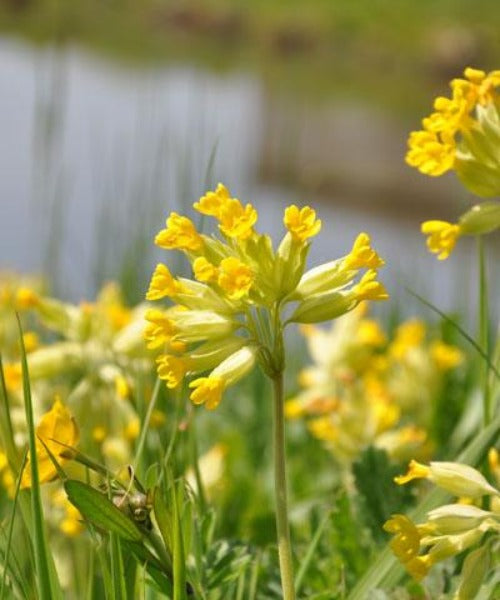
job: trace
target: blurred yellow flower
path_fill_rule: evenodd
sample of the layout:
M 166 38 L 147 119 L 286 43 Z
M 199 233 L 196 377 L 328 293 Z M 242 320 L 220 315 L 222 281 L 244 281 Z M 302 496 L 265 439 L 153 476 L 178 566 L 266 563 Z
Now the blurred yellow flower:
M 441 260 L 447 259 L 455 246 L 457 240 L 461 234 L 461 229 L 459 225 L 450 223 L 445 221 L 435 220 L 423 222 L 421 228 L 422 233 L 429 236 L 427 240 L 427 246 L 431 253 L 438 254 L 438 259 Z
M 68 409 L 57 399 L 50 410 L 43 415 L 36 429 L 36 457 L 38 462 L 39 476 L 40 483 L 48 482 L 57 477 L 57 471 L 45 448 L 44 444 L 60 465 L 68 460 L 69 448 L 75 447 L 79 440 L 79 434 L 77 426 Z M 22 475 L 21 484 L 22 489 L 31 487 L 31 476 L 30 463 L 33 457 L 29 457 Z
M 431 356 L 441 370 L 445 371 L 455 367 L 462 363 L 464 358 L 462 352 L 456 347 L 437 340 L 432 343 L 430 347 Z

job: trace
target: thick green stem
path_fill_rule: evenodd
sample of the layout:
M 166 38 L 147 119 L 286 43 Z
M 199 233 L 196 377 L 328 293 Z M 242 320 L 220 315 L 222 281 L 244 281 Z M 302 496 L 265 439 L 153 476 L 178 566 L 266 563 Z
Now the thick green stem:
M 489 332 L 488 309 L 488 290 L 484 241 L 482 236 L 477 236 L 479 278 L 479 313 L 478 317 L 479 323 L 479 343 L 485 355 L 489 357 L 490 353 L 489 348 Z M 483 391 L 483 424 L 485 427 L 491 422 L 491 407 L 489 383 L 489 370 L 487 362 L 483 361 L 481 366 Z
M 284 406 L 283 387 L 283 372 L 279 371 L 273 378 L 274 392 L 274 419 L 273 426 L 275 490 L 277 534 L 281 577 L 284 600 L 294 600 L 295 596 L 290 536 L 288 520 L 287 495 L 285 456 Z

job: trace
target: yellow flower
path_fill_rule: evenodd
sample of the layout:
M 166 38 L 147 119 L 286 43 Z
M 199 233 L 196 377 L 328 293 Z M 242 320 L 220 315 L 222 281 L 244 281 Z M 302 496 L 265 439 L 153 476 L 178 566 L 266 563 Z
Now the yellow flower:
M 463 360 L 463 354 L 456 346 L 449 345 L 439 340 L 432 343 L 430 347 L 430 351 L 432 358 L 440 370 L 449 370 L 459 365 Z
M 159 378 L 165 381 L 168 388 L 173 389 L 179 386 L 183 379 L 188 369 L 188 363 L 186 359 L 170 355 L 160 355 L 156 360 L 158 366 L 157 369 Z
M 13 392 L 19 390 L 21 386 L 22 380 L 22 369 L 20 363 L 7 363 L 3 365 L 6 387 L 9 392 Z
M 36 429 L 36 456 L 38 463 L 39 477 L 40 483 L 51 481 L 57 476 L 57 471 L 42 442 L 44 443 L 58 463 L 62 464 L 67 460 L 67 456 L 70 451 L 67 447 L 73 447 L 78 443 L 79 435 L 77 426 L 68 409 L 67 409 L 58 398 L 54 403 L 50 411 L 43 415 Z M 33 458 L 30 456 L 22 475 L 21 484 L 22 489 L 31 487 L 31 477 L 30 462 Z
M 230 257 L 222 260 L 219 267 L 218 284 L 228 295 L 230 299 L 235 300 L 239 299 L 248 294 L 254 280 L 252 269 L 247 265 L 234 257 Z
M 423 342 L 426 332 L 425 324 L 420 319 L 411 319 L 398 326 L 394 340 L 391 345 L 390 350 L 390 354 L 399 361 L 405 357 L 409 350 L 418 346 Z
M 285 209 L 284 218 L 284 224 L 296 242 L 302 243 L 307 239 L 316 235 L 321 230 L 321 220 L 316 219 L 316 212 L 308 206 L 306 206 L 300 209 L 295 205 L 291 205 Z
M 99 443 L 103 442 L 106 437 L 107 433 L 107 431 L 105 427 L 101 426 L 97 425 L 99 426 L 95 426 L 92 430 L 92 437 L 95 442 Z
M 223 184 L 219 183 L 215 191 L 210 191 L 200 198 L 199 202 L 194 203 L 193 207 L 202 214 L 219 218 L 222 206 L 231 198 L 228 189 Z
M 383 526 L 384 530 L 395 535 L 390 544 L 391 549 L 401 562 L 405 563 L 418 555 L 420 544 L 421 536 L 415 524 L 407 517 L 401 514 L 394 514 Z
M 408 150 L 405 160 L 410 166 L 418 168 L 422 173 L 432 176 L 438 176 L 453 168 L 455 160 L 455 147 L 454 143 L 448 142 L 441 142 L 436 134 L 428 131 L 415 131 L 410 133 L 408 144 Z
M 216 408 L 220 402 L 224 388 L 224 382 L 222 377 L 214 376 L 199 378 L 191 382 L 189 386 L 193 391 L 190 396 L 191 401 L 195 404 L 204 404 L 207 409 L 212 410 Z
M 251 370 L 255 362 L 256 350 L 254 347 L 244 346 L 225 359 L 212 371 L 208 377 L 202 377 L 195 380 L 190 383 L 189 387 L 193 389 L 190 397 L 193 403 L 198 404 L 205 404 L 206 408 L 211 410 L 217 407 L 220 402 L 223 392 L 226 387 L 234 384 Z
M 253 232 L 253 226 L 256 222 L 258 217 L 257 212 L 250 203 L 244 207 L 237 198 L 230 198 L 221 205 L 219 213 L 217 217 L 220 223 L 219 228 L 223 234 L 229 237 L 244 240 L 250 237 Z
M 218 275 L 218 269 L 203 256 L 199 256 L 193 263 L 193 272 L 196 279 L 201 282 L 208 283 L 216 280 Z
M 146 312 L 145 317 L 149 323 L 146 328 L 144 333 L 147 344 L 147 348 L 151 349 L 155 349 L 165 345 L 172 337 L 177 332 L 173 321 L 166 316 L 162 311 L 155 309 L 151 309 Z
M 368 300 L 384 300 L 390 298 L 385 288 L 381 282 L 376 281 L 377 272 L 374 270 L 370 270 L 365 273 L 357 285 L 354 286 L 353 293 L 357 301 Z
M 476 497 L 480 497 L 484 495 L 499 495 L 498 490 L 491 486 L 480 472 L 470 466 L 452 462 L 439 461 L 431 462 L 429 466 L 421 464 L 414 460 L 411 460 L 406 474 L 401 476 L 395 476 L 394 481 L 399 485 L 404 484 L 414 479 L 423 478 L 428 479 L 440 487 L 458 497 L 463 496 Z
M 24 310 L 37 307 L 40 300 L 38 295 L 35 291 L 30 288 L 26 287 L 19 287 L 16 292 L 15 301 L 15 306 L 17 310 Z
M 342 266 L 346 269 L 359 269 L 363 268 L 376 269 L 383 266 L 385 262 L 370 245 L 370 236 L 365 233 L 360 233 L 354 243 L 351 251 L 344 260 L 344 265 Z
M 417 581 L 422 580 L 428 573 L 433 564 L 430 555 L 423 555 L 421 556 L 416 556 L 404 563 L 404 566 L 410 575 Z
M 164 413 L 158 409 L 154 409 L 151 415 L 150 421 L 149 425 L 154 429 L 157 429 L 163 426 L 163 425 L 166 421 L 166 417 Z
M 65 507 L 65 515 L 64 519 L 60 522 L 60 529 L 63 533 L 69 537 L 75 537 L 81 533 L 84 529 L 82 523 L 82 517 L 80 513 L 77 508 L 68 501 Z
M 116 393 L 119 398 L 125 399 L 129 396 L 130 392 L 130 387 L 128 382 L 126 378 L 122 375 L 117 375 L 114 380 L 115 388 Z
M 123 432 L 124 437 L 129 441 L 135 440 L 139 435 L 141 427 L 140 425 L 140 421 L 137 417 L 133 417 L 135 418 L 130 419 L 126 425 Z
M 162 248 L 167 249 L 175 249 L 191 251 L 197 251 L 203 246 L 203 240 L 196 230 L 194 225 L 191 220 L 185 217 L 172 212 L 166 222 L 167 228 L 160 231 L 155 238 L 155 243 Z
M 39 344 L 39 338 L 36 333 L 31 331 L 27 331 L 27 332 L 23 334 L 23 339 L 26 352 L 27 354 L 33 351 L 38 348 Z
M 377 321 L 373 319 L 364 319 L 358 324 L 357 337 L 360 343 L 368 346 L 379 347 L 384 345 L 387 342 L 385 334 Z
M 422 233 L 429 236 L 426 243 L 429 250 L 433 253 L 438 254 L 438 259 L 441 260 L 447 259 L 455 246 L 457 240 L 461 233 L 461 229 L 459 225 L 450 223 L 445 221 L 435 220 L 423 222 L 421 228 Z
M 157 300 L 166 297 L 171 297 L 178 293 L 183 287 L 174 279 L 169 270 L 164 264 L 159 263 L 156 267 L 151 279 L 149 289 L 146 295 L 146 300 Z

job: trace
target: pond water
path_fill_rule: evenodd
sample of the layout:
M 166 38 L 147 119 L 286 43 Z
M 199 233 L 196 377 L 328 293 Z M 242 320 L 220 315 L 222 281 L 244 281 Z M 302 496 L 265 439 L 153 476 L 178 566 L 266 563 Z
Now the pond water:
M 470 240 L 461 241 L 454 256 L 443 264 L 427 253 L 418 225 L 423 218 L 456 218 L 465 199 L 452 179 L 430 180 L 405 167 L 403 160 L 407 131 L 419 121 L 416 115 L 412 122 L 375 110 L 366 99 L 327 98 L 319 105 L 273 92 L 254 74 L 238 72 L 220 75 L 189 64 L 172 64 L 154 68 L 122 66 L 103 61 L 72 47 L 62 50 L 34 48 L 6 38 L 0 41 L 0 269 L 49 273 L 60 296 L 74 300 L 92 297 L 102 280 L 123 277 L 140 294 L 159 255 L 150 242 L 171 209 L 182 211 L 206 189 L 221 180 L 244 202 L 251 202 L 260 210 L 260 228 L 281 236 L 283 207 L 293 202 L 314 205 L 323 220 L 323 230 L 312 245 L 311 262 L 328 260 L 348 252 L 359 230 L 368 232 L 387 265 L 381 277 L 405 314 L 422 310 L 402 288 L 406 284 L 445 310 L 456 309 L 470 315 L 475 305 L 475 252 Z M 491 252 L 498 258 L 498 243 L 492 242 Z

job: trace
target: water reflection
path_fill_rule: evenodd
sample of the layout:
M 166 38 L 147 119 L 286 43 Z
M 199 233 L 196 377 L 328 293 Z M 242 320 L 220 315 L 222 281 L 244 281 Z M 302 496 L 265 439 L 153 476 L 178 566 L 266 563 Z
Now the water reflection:
M 413 302 L 401 292 L 400 283 L 409 285 L 443 308 L 469 309 L 474 303 L 474 258 L 471 246 L 462 242 L 454 258 L 443 265 L 426 253 L 418 227 L 421 218 L 452 217 L 460 210 L 449 202 L 451 194 L 460 199 L 458 188 L 449 179 L 429 180 L 405 168 L 402 160 L 406 133 L 411 124 L 374 111 L 367 102 L 328 101 L 319 106 L 270 95 L 258 78 L 242 73 L 220 76 L 186 65 L 158 68 L 126 69 L 94 59 L 75 49 L 58 52 L 30 48 L 6 39 L 0 42 L 0 116 L 3 142 L 0 146 L 0 267 L 52 273 L 60 295 L 73 299 L 92 296 L 103 279 L 121 276 L 140 295 L 156 258 L 150 241 L 170 209 L 182 210 L 209 186 L 220 180 L 261 209 L 260 225 L 280 235 L 282 206 L 294 201 L 316 204 L 324 222 L 323 230 L 310 256 L 317 262 L 347 252 L 360 229 L 370 231 L 376 247 L 388 262 L 384 281 L 403 301 L 403 313 L 415 312 Z

